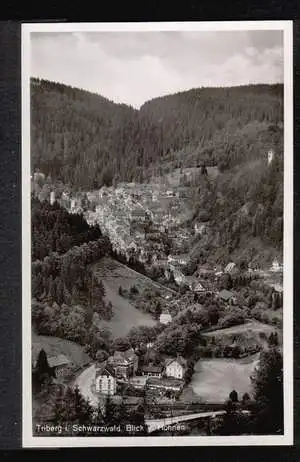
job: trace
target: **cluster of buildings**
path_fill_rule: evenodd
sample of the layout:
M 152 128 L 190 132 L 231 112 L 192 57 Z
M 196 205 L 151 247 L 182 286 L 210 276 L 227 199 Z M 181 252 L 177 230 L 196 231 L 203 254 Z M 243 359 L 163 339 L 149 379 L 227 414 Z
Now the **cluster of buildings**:
M 122 183 L 117 188 L 111 187 L 103 187 L 98 192 L 98 198 L 93 197 L 96 206 L 94 211 L 89 210 L 86 214 L 86 219 L 91 224 L 97 222 L 104 233 L 108 235 L 114 250 L 124 255 L 128 260 L 133 253 L 144 263 L 154 264 L 158 261 L 164 262 L 166 256 L 164 252 L 165 248 L 161 238 L 168 231 L 176 229 L 172 238 L 172 231 L 167 235 L 172 247 L 177 246 L 179 251 L 182 246 L 189 241 L 193 234 L 187 230 L 177 228 L 182 226 L 193 215 L 182 198 L 177 197 L 177 193 L 160 183 L 141 184 L 129 183 Z M 70 210 L 77 210 L 75 206 Z M 147 225 L 151 222 L 151 228 Z
M 167 396 L 174 398 L 180 394 L 185 384 L 185 374 L 187 366 L 187 361 L 180 356 L 173 358 L 167 358 L 159 365 L 150 364 L 142 366 L 137 374 L 139 367 L 139 359 L 132 348 L 124 352 L 116 351 L 107 361 L 100 365 L 96 371 L 95 380 L 95 391 L 101 395 L 113 395 L 117 394 L 118 384 L 122 385 L 127 385 L 136 390 L 143 390 L 148 395 L 154 395 L 160 397 Z

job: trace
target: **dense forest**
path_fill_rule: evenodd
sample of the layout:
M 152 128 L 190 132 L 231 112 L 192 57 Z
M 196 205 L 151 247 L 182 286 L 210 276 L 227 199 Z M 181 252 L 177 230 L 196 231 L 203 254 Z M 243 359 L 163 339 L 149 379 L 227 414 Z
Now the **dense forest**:
M 56 202 L 52 205 L 47 201 L 42 202 L 33 196 L 31 200 L 32 226 L 32 259 L 35 260 L 37 259 L 42 260 L 53 251 L 61 254 L 66 252 L 74 246 L 79 246 L 86 242 L 98 240 L 102 235 L 99 226 L 89 226 L 81 214 L 69 214 L 66 209 L 62 207 Z
M 70 183 L 78 188 L 93 189 L 120 179 L 127 181 L 147 177 L 149 167 L 160 169 L 159 163 L 171 163 L 171 167 L 183 165 L 193 166 L 204 161 L 211 164 L 227 167 L 238 162 L 238 158 L 244 155 L 245 148 L 255 157 L 270 124 L 276 127 L 283 119 L 283 85 L 256 85 L 244 87 L 194 89 L 176 94 L 155 99 L 144 104 L 139 111 L 125 105 L 116 104 L 100 96 L 78 89 L 48 81 L 33 79 L 31 96 L 32 130 L 32 166 L 41 170 L 55 179 L 59 178 L 66 184 Z
M 36 199 L 32 198 L 32 245 L 33 249 L 32 274 L 32 324 L 35 331 L 39 334 L 51 335 L 75 341 L 87 347 L 89 352 L 92 356 L 107 343 L 106 338 L 100 335 L 97 326 L 99 319 L 110 319 L 112 315 L 112 304 L 104 300 L 105 292 L 102 282 L 95 277 L 90 269 L 89 265 L 110 251 L 110 243 L 107 238 L 103 237 L 98 226 L 89 226 L 82 215 L 70 214 L 57 203 L 51 205 L 47 202 L 41 202 Z
M 177 168 L 213 166 L 218 168 L 219 174 L 215 179 L 205 175 L 196 176 L 191 186 L 193 191 L 192 206 L 197 208 L 193 221 L 210 222 L 210 233 L 194 247 L 197 262 L 204 263 L 209 260 L 223 264 L 228 260 L 240 257 L 255 264 L 268 265 L 276 256 L 281 258 L 283 241 L 283 88 L 282 84 L 270 85 L 255 85 L 227 88 L 200 88 L 158 98 L 148 101 L 138 111 L 123 104 L 116 104 L 98 95 L 53 82 L 32 79 L 32 168 L 40 170 L 55 182 L 61 182 L 76 191 L 94 189 L 121 181 L 149 181 L 152 175 L 162 175 L 172 172 Z M 268 150 L 274 151 L 273 161 L 268 165 Z M 62 242 L 58 242 L 58 248 L 64 247 L 67 239 L 65 235 Z

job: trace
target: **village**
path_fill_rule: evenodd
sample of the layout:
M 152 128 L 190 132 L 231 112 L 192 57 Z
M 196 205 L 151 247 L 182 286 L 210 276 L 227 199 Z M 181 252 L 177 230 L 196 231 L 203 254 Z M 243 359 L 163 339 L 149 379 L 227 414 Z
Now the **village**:
M 282 277 L 283 267 L 279 255 L 269 268 L 248 267 L 240 268 L 236 262 L 230 261 L 223 265 L 191 265 L 191 247 L 197 236 L 203 237 L 209 230 L 209 221 L 205 219 L 201 222 L 193 220 L 193 211 L 190 188 L 180 185 L 180 181 L 175 185 L 157 181 L 149 184 L 124 183 L 114 187 L 104 187 L 92 193 L 71 194 L 64 189 L 58 196 L 53 189 L 48 196 L 52 205 L 57 202 L 72 214 L 82 213 L 89 224 L 98 224 L 103 234 L 108 236 L 116 259 L 122 257 L 124 268 L 130 267 L 132 258 L 143 266 L 145 274 L 150 277 L 160 290 L 155 295 L 160 298 L 160 310 L 153 320 L 153 325 L 164 326 L 173 325 L 187 310 L 194 312 L 201 311 L 203 300 L 215 300 L 229 311 L 245 304 L 245 296 L 238 287 L 227 287 L 226 278 L 232 279 L 242 277 L 249 281 L 261 278 L 274 290 L 273 294 L 282 294 Z M 83 369 L 76 372 L 76 368 L 67 354 L 48 356 L 49 365 L 55 370 L 56 380 L 79 386 L 82 393 L 95 407 L 102 402 L 104 406 L 108 396 L 116 403 L 122 399 L 134 406 L 146 400 L 149 409 L 155 410 L 157 404 L 181 402 L 181 404 L 203 402 L 202 396 L 197 396 L 189 384 L 191 379 L 191 371 L 187 359 L 180 354 L 170 355 L 157 355 L 152 342 L 141 342 L 137 347 L 113 351 L 111 355 L 103 361 L 88 362 Z M 136 284 L 127 287 L 120 285 L 118 295 L 120 303 L 128 302 L 139 310 L 144 292 Z M 235 341 L 231 339 L 227 347 L 233 351 L 236 346 Z M 244 319 L 245 324 L 249 321 L 249 330 L 253 328 L 252 320 Z M 258 301 L 262 312 L 268 307 Z M 252 354 L 258 351 L 256 347 L 248 349 Z M 139 352 L 143 348 L 142 362 Z M 221 328 L 228 326 L 219 324 Z M 208 326 L 208 331 L 214 330 Z

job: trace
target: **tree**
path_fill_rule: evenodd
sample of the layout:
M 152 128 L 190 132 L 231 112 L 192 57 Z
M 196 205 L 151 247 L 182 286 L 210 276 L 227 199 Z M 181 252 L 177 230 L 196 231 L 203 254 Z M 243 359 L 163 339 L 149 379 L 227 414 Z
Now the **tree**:
M 48 362 L 47 355 L 44 349 L 41 349 L 38 356 L 35 368 L 33 372 L 33 385 L 36 391 L 40 391 L 51 383 L 51 378 L 54 377 L 54 372 L 52 368 L 50 367 Z
M 93 415 L 93 409 L 90 404 L 89 401 L 84 398 L 79 389 L 77 385 L 74 389 L 70 387 L 67 388 L 66 391 L 61 391 L 56 398 L 53 407 L 53 411 L 54 417 L 53 419 L 54 423 L 58 423 L 69 424 L 67 423 L 87 424 L 91 422 Z
M 218 434 L 223 435 L 237 435 L 243 433 L 242 421 L 240 412 L 237 410 L 236 405 L 233 401 L 229 399 L 225 405 L 225 413 L 222 419 L 221 424 L 217 432 Z
M 108 354 L 105 350 L 101 349 L 97 351 L 95 357 L 96 361 L 98 361 L 100 363 L 104 362 L 108 357 Z
M 271 434 L 283 431 L 283 360 L 282 355 L 276 347 L 272 347 L 268 350 L 261 352 L 259 363 L 251 379 L 254 390 L 254 395 L 257 406 L 256 416 L 254 425 L 257 432 L 264 434 Z
M 243 404 L 247 404 L 250 400 L 250 397 L 248 393 L 247 392 L 243 394 L 242 398 L 242 402 Z
M 273 346 L 277 347 L 279 345 L 278 334 L 277 332 L 271 332 L 271 333 L 268 339 L 268 343 L 270 347 L 275 347 Z
M 229 399 L 234 403 L 238 402 L 238 392 L 237 394 L 236 390 L 232 390 L 232 391 L 229 396 Z

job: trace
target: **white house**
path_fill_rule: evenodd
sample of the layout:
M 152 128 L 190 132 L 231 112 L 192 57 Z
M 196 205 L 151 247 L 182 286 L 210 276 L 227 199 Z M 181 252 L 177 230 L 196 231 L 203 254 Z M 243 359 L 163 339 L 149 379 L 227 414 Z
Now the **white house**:
M 282 267 L 279 263 L 277 259 L 274 259 L 273 263 L 272 264 L 271 271 L 275 272 L 279 272 L 282 268 Z
M 224 273 L 229 273 L 234 272 L 232 271 L 236 268 L 236 264 L 233 262 L 231 262 L 226 265 L 228 266 L 226 266 L 224 271 L 226 272 Z
M 172 317 L 169 312 L 165 310 L 165 311 L 162 312 L 160 316 L 159 320 L 161 324 L 165 324 L 165 325 L 170 323 L 171 321 L 172 323 Z
M 165 373 L 167 377 L 172 377 L 178 379 L 183 379 L 186 369 L 186 363 L 187 363 L 185 359 L 179 356 L 176 358 L 171 358 L 166 360 L 165 365 Z
M 199 234 L 200 235 L 204 234 L 204 233 L 206 230 L 206 225 L 201 223 L 195 223 L 194 226 L 194 230 L 195 234 Z
M 113 369 L 106 365 L 105 365 L 96 371 L 95 384 L 96 391 L 101 394 L 108 395 L 114 395 L 116 392 L 117 383 Z
M 185 276 L 180 271 L 176 270 L 173 271 L 174 279 L 177 285 L 179 285 L 183 283 L 184 283 L 185 279 Z

